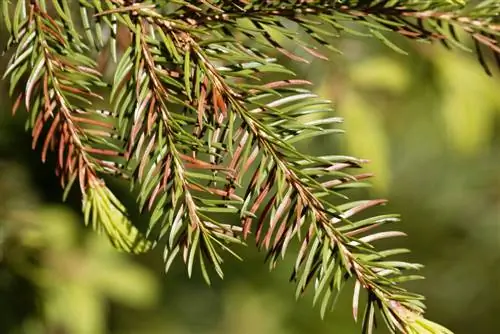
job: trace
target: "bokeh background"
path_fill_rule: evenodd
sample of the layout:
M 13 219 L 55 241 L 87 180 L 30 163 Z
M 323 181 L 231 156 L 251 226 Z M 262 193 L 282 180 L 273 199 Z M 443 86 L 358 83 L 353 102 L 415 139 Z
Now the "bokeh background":
M 425 264 L 422 274 L 428 278 L 411 284 L 410 288 L 427 296 L 428 317 L 448 327 L 456 333 L 499 333 L 498 318 L 500 307 L 500 76 L 488 78 L 471 54 L 447 51 L 439 46 L 394 39 L 408 55 L 397 53 L 376 40 L 347 38 L 333 41 L 343 55 L 331 54 L 331 62 L 314 61 L 309 65 L 291 64 L 299 76 L 314 81 L 318 93 L 333 100 L 336 105 L 335 115 L 344 117 L 346 134 L 324 138 L 308 145 L 320 153 L 350 154 L 372 160 L 366 169 L 375 173 L 374 188 L 354 195 L 389 198 L 390 202 L 383 210 L 400 213 L 404 219 L 398 227 L 410 236 L 397 240 L 398 244 L 413 250 L 410 259 Z M 183 264 L 179 261 L 168 275 L 164 274 L 161 250 L 142 256 L 130 256 L 114 251 L 104 238 L 98 237 L 83 226 L 78 196 L 72 196 L 66 204 L 61 203 L 62 192 L 53 171 L 53 160 L 42 165 L 38 151 L 32 151 L 30 134 L 24 131 L 25 113 L 11 117 L 7 83 L 3 80 L 0 91 L 0 333 L 97 334 L 254 334 L 357 333 L 361 330 L 352 319 L 350 307 L 352 289 L 346 288 L 336 309 L 321 321 L 318 309 L 312 308 L 310 295 L 295 301 L 293 284 L 288 282 L 291 267 L 284 263 L 270 274 L 263 258 L 252 246 L 238 250 L 246 262 L 228 259 L 224 281 L 214 280 L 213 286 L 207 287 L 198 275 L 189 281 Z M 7 58 L 0 58 L 0 68 L 4 69 Z M 133 204 L 124 189 L 120 194 Z

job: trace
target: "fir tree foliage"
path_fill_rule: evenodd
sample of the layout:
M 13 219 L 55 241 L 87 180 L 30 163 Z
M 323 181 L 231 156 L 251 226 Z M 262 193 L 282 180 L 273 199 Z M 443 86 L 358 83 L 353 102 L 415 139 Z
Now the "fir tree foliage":
M 365 161 L 344 155 L 313 156 L 296 148 L 298 142 L 339 132 L 339 119 L 332 116 L 332 103 L 312 93 L 309 82 L 295 78 L 294 73 L 271 56 L 276 51 L 295 61 L 308 61 L 286 47 L 292 43 L 314 57 L 326 59 L 333 38 L 346 34 L 374 37 L 399 52 L 404 52 L 389 38 L 396 34 L 422 42 L 438 42 L 452 49 L 473 50 L 488 74 L 494 61 L 500 64 L 500 1 L 494 0 L 464 2 L 447 0 L 315 0 L 261 1 L 252 0 L 144 1 L 120 0 L 3 0 L 3 21 L 10 35 L 8 46 L 10 60 L 3 76 L 10 82 L 10 94 L 14 96 L 13 113 L 22 108 L 28 112 L 26 127 L 33 135 L 33 148 L 38 147 L 43 161 L 53 158 L 65 195 L 73 188 L 80 190 L 85 223 L 108 236 L 111 242 L 121 250 L 137 253 L 161 246 L 167 271 L 177 257 L 185 261 L 189 276 L 197 265 L 208 284 L 213 272 L 223 277 L 223 254 L 238 256 L 232 247 L 254 237 L 258 247 L 267 251 L 267 260 L 273 269 L 283 258 L 292 243 L 299 249 L 290 280 L 296 282 L 298 297 L 310 286 L 322 314 L 331 309 L 347 281 L 354 282 L 352 308 L 354 319 L 361 321 L 363 333 L 371 333 L 382 318 L 391 332 L 414 333 L 451 333 L 446 329 L 424 318 L 423 297 L 406 290 L 400 283 L 421 278 L 411 273 L 421 265 L 395 260 L 391 257 L 408 252 L 404 249 L 379 250 L 372 244 L 378 240 L 402 236 L 403 232 L 375 229 L 399 221 L 396 214 L 369 216 L 370 208 L 384 204 L 384 200 L 351 201 L 344 190 L 364 186 L 369 174 L 356 172 Z M 125 207 L 103 181 L 113 177 L 128 181 L 141 211 L 149 218 L 148 228 L 141 232 L 129 219 Z M 113 79 L 105 80 L 97 52 L 107 52 L 112 60 Z

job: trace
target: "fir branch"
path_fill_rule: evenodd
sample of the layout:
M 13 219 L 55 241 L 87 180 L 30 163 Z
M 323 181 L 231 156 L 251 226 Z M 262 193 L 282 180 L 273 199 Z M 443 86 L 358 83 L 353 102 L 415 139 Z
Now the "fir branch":
M 191 275 L 196 254 L 199 259 L 204 278 L 210 282 L 205 263 L 211 264 L 219 276 L 224 276 L 221 267 L 222 259 L 217 250 L 221 249 L 235 255 L 224 242 L 240 243 L 234 236 L 234 231 L 239 229 L 219 222 L 208 213 L 234 212 L 230 207 L 209 204 L 210 198 L 214 195 L 234 200 L 238 197 L 217 186 L 203 185 L 202 181 L 216 179 L 205 173 L 206 170 L 230 175 L 231 171 L 210 161 L 202 160 L 196 156 L 210 152 L 206 149 L 215 143 L 207 143 L 197 133 L 204 122 L 202 117 L 188 116 L 197 110 L 188 91 L 192 90 L 189 67 L 189 63 L 184 67 L 185 74 L 178 68 L 189 55 L 184 49 L 182 36 L 172 35 L 167 31 L 164 37 L 169 47 L 159 44 L 148 28 L 147 22 L 137 19 L 135 29 L 130 31 L 134 41 L 121 60 L 116 73 L 114 89 L 112 94 L 118 117 L 124 121 L 119 123 L 128 146 L 126 155 L 129 159 L 129 166 L 139 184 L 139 201 L 142 209 L 146 203 L 152 214 L 149 233 L 160 223 L 159 240 L 168 234 L 164 255 L 167 270 L 178 253 L 182 252 L 184 260 L 188 267 L 188 274 Z M 182 75 L 186 78 L 183 86 L 174 80 Z M 226 180 L 218 176 L 219 184 L 226 185 Z M 186 127 L 193 127 L 193 133 L 187 132 Z M 195 83 L 201 90 L 202 84 Z M 171 58 L 174 62 L 168 63 Z
M 74 40 L 70 43 L 62 25 L 36 3 L 27 6 L 26 14 L 17 34 L 18 47 L 9 64 L 5 75 L 11 74 L 11 92 L 20 82 L 20 78 L 25 72 L 30 73 L 25 88 L 18 97 L 18 101 L 24 99 L 26 109 L 32 114 L 28 125 L 33 131 L 33 149 L 42 140 L 42 161 L 45 162 L 48 151 L 53 149 L 57 154 L 57 171 L 66 195 L 77 180 L 81 191 L 85 223 L 93 225 L 95 230 L 106 233 L 117 248 L 128 251 L 141 252 L 148 250 L 152 244 L 142 239 L 140 234 L 126 217 L 125 208 L 107 187 L 98 174 L 120 173 L 120 169 L 114 159 L 119 153 L 117 147 L 110 144 L 109 139 L 114 137 L 113 125 L 98 115 L 97 110 L 81 107 L 82 104 L 92 105 L 91 99 L 102 98 L 91 90 L 103 85 L 100 79 L 100 74 L 93 69 L 95 65 L 91 59 L 79 54 L 81 44 Z M 15 103 L 14 113 L 21 103 Z M 29 51 L 31 55 L 25 56 Z
M 323 185 L 311 180 L 312 176 L 301 172 L 292 161 L 299 156 L 310 162 L 315 162 L 315 158 L 301 154 L 281 136 L 271 129 L 268 122 L 264 123 L 246 108 L 247 101 L 241 100 L 213 69 L 209 61 L 205 59 L 207 67 L 211 69 L 209 80 L 222 88 L 225 98 L 243 122 L 248 134 L 254 137 L 256 149 L 264 155 L 246 191 L 245 202 L 251 208 L 249 213 L 256 214 L 259 207 L 264 207 L 264 212 L 260 214 L 256 237 L 259 245 L 269 249 L 272 242 L 272 248 L 268 254 L 272 267 L 276 265 L 279 255 L 284 255 L 289 241 L 297 235 L 302 244 L 292 279 L 298 280 L 298 292 L 303 292 L 310 282 L 316 281 L 316 300 L 325 284 L 330 287 L 325 294 L 322 303 L 322 313 L 324 313 L 335 286 L 340 287 L 345 278 L 352 276 L 368 291 L 371 303 L 376 304 L 381 308 L 386 321 L 393 330 L 397 327 L 405 332 L 414 325 L 403 317 L 403 313 L 423 311 L 419 302 L 420 296 L 415 296 L 398 287 L 393 289 L 391 280 L 380 274 L 376 261 L 368 265 L 364 263 L 363 258 L 372 246 L 367 242 L 358 243 L 360 239 L 352 239 L 339 231 L 332 223 L 336 221 L 345 221 L 353 214 L 373 205 L 382 203 L 378 201 L 365 202 L 345 212 L 320 199 L 323 193 L 332 191 Z M 253 219 L 247 215 L 242 222 L 243 231 L 248 232 Z M 389 265 L 386 269 L 389 273 L 399 276 L 401 268 Z M 363 322 L 368 328 L 373 322 L 373 313 L 368 313 Z M 336 168 L 332 163 L 321 166 L 323 172 Z M 302 240 L 298 231 L 307 228 L 307 236 Z M 265 228 L 263 223 L 269 215 L 267 232 L 263 232 Z M 403 300 L 403 304 L 392 298 L 397 294 Z M 402 264 L 402 269 L 412 268 L 410 264 Z M 262 111 L 266 113 L 273 113 L 265 106 Z M 270 198 L 268 202 L 264 200 L 269 192 Z M 340 273 L 332 276 L 335 269 Z M 276 185 L 275 193 L 271 190 Z M 247 211 L 244 205 L 242 212 Z M 320 134 L 324 129 L 318 129 Z M 284 118 L 280 114 L 277 118 Z M 371 333 L 371 328 L 366 329 Z
M 398 1 L 383 0 L 363 1 L 341 1 L 337 0 L 323 1 L 238 1 L 232 2 L 214 1 L 209 5 L 202 1 L 192 10 L 193 4 L 185 5 L 184 11 L 180 8 L 169 18 L 174 22 L 184 22 L 203 29 L 217 29 L 222 22 L 225 32 L 229 35 L 240 33 L 252 39 L 263 37 L 265 42 L 293 59 L 304 61 L 301 57 L 292 54 L 284 48 L 283 43 L 275 37 L 279 35 L 289 41 L 296 43 L 296 33 L 288 28 L 281 19 L 285 19 L 295 23 L 319 44 L 332 49 L 329 37 L 335 37 L 342 33 L 365 35 L 364 30 L 355 30 L 347 26 L 349 21 L 365 27 L 369 34 L 379 39 L 394 50 L 404 52 L 386 37 L 384 33 L 393 32 L 408 38 L 429 41 L 438 41 L 449 47 L 457 47 L 461 49 L 470 50 L 467 44 L 463 43 L 458 32 L 462 31 L 469 36 L 477 52 L 478 58 L 486 71 L 490 73 L 485 56 L 488 49 L 500 67 L 500 4 L 488 0 L 468 5 L 452 4 L 448 1 L 431 0 L 427 1 L 416 0 Z M 303 49 L 314 56 L 325 58 L 313 45 L 303 44 Z M 250 21 L 253 25 L 250 30 L 248 26 L 242 25 L 242 21 Z

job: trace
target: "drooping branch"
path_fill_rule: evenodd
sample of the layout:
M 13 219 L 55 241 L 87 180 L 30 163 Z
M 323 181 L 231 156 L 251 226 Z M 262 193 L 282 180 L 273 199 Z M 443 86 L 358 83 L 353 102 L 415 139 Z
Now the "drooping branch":
M 111 143 L 114 136 L 112 123 L 105 120 L 102 112 L 80 106 L 92 104 L 92 99 L 102 98 L 91 90 L 103 85 L 99 73 L 95 71 L 93 61 L 86 57 L 78 54 L 79 50 L 70 43 L 58 22 L 35 2 L 27 8 L 26 17 L 17 37 L 18 47 L 8 66 L 6 74 L 18 81 L 11 82 L 12 90 L 20 83 L 19 79 L 23 73 L 28 72 L 29 76 L 26 86 L 18 96 L 14 111 L 21 105 L 20 101 L 24 99 L 26 108 L 31 114 L 30 125 L 33 135 L 33 149 L 42 140 L 42 161 L 45 161 L 49 150 L 55 151 L 57 155 L 56 173 L 60 176 L 62 186 L 67 194 L 74 183 L 78 183 L 81 192 L 85 222 L 92 225 L 97 231 L 106 233 L 116 247 L 127 251 L 140 252 L 148 250 L 152 244 L 142 239 L 140 234 L 127 218 L 124 206 L 107 187 L 100 174 L 113 174 L 120 173 L 120 168 L 115 159 L 120 153 Z M 31 52 L 31 57 L 27 57 L 27 52 Z
M 376 37 L 393 49 L 402 51 L 383 34 L 393 32 L 408 38 L 429 41 L 438 41 L 449 47 L 456 47 L 469 50 L 467 43 L 462 42 L 461 31 L 469 36 L 475 48 L 479 60 L 487 72 L 490 73 L 485 54 L 489 50 L 500 67 L 500 5 L 492 0 L 469 5 L 450 4 L 450 1 L 424 1 L 420 0 L 394 1 L 340 1 L 336 0 L 326 1 L 285 1 L 273 2 L 251 1 L 239 1 L 231 2 L 221 1 L 211 2 L 208 6 L 205 1 L 194 4 L 185 5 L 184 11 L 178 10 L 168 18 L 173 22 L 183 22 L 201 29 L 211 29 L 223 23 L 225 31 L 228 35 L 243 34 L 254 40 L 258 37 L 262 37 L 272 47 L 276 48 L 296 60 L 305 60 L 292 54 L 283 47 L 283 39 L 296 43 L 296 31 L 285 25 L 283 19 L 296 23 L 309 36 L 325 47 L 331 48 L 331 37 L 336 37 L 343 33 L 360 35 L 367 34 Z M 317 57 L 325 58 L 314 46 L 301 43 L 304 50 Z M 366 29 L 352 28 L 348 23 L 353 23 Z M 241 22 L 252 22 L 250 27 Z M 192 10 L 193 5 L 197 10 Z
M 214 267 L 219 276 L 223 275 L 221 267 L 222 257 L 216 252 L 217 248 L 233 253 L 222 241 L 239 242 L 234 236 L 235 228 L 219 222 L 209 215 L 210 212 L 234 212 L 231 208 L 210 202 L 212 196 L 221 196 L 230 200 L 239 200 L 236 195 L 227 193 L 223 187 L 201 184 L 206 180 L 216 180 L 224 186 L 227 182 L 224 178 L 207 175 L 205 171 L 211 171 L 230 176 L 231 171 L 210 161 L 204 161 L 196 156 L 210 153 L 209 144 L 200 136 L 194 132 L 207 122 L 201 117 L 188 117 L 189 113 L 197 110 L 188 92 L 193 89 L 189 73 L 181 85 L 176 81 L 189 67 L 188 63 L 183 70 L 177 69 L 188 56 L 178 44 L 183 42 L 181 36 L 165 31 L 163 37 L 171 43 L 170 48 L 159 45 L 151 34 L 146 21 L 138 16 L 135 28 L 130 30 L 134 41 L 126 52 L 118 66 L 113 93 L 113 98 L 119 118 L 125 120 L 118 126 L 124 129 L 129 166 L 140 186 L 139 201 L 142 208 L 146 204 L 152 214 L 149 233 L 153 233 L 156 224 L 160 226 L 159 239 L 168 236 L 165 248 L 165 259 L 167 269 L 180 251 L 188 267 L 188 274 L 191 275 L 196 254 L 198 253 L 202 271 L 205 278 L 209 282 L 209 276 L 205 267 L 205 261 Z M 162 29 L 155 32 L 163 33 Z M 190 134 L 189 127 L 194 131 Z

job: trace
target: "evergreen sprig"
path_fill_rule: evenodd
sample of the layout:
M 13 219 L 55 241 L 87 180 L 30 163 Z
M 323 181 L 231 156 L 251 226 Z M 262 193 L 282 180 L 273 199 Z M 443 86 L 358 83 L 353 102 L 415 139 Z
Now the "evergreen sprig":
M 222 278 L 223 253 L 237 254 L 231 248 L 254 234 L 258 248 L 266 249 L 271 269 L 284 257 L 293 239 L 298 241 L 299 249 L 291 279 L 297 283 L 297 297 L 313 285 L 315 303 L 320 303 L 322 315 L 331 308 L 346 282 L 354 281 L 353 316 L 358 319 L 362 289 L 367 293 L 362 324 L 363 332 L 373 332 L 376 308 L 392 333 L 450 333 L 446 329 L 423 318 L 423 297 L 405 290 L 400 283 L 421 278 L 410 273 L 421 265 L 390 259 L 408 251 L 404 249 L 379 250 L 373 246 L 374 241 L 405 235 L 397 231 L 376 232 L 376 228 L 399 221 L 395 214 L 356 218 L 373 207 L 384 204 L 384 200 L 351 201 L 344 193 L 346 189 L 366 186 L 367 174 L 353 172 L 365 161 L 341 155 L 315 156 L 297 149 L 297 142 L 341 131 L 334 126 L 342 120 L 331 116 L 332 104 L 307 88 L 310 82 L 293 78 L 294 73 L 271 57 L 275 49 L 294 60 L 307 61 L 286 48 L 288 44 L 299 45 L 312 56 L 327 59 L 317 45 L 332 49 L 331 40 L 344 33 L 375 37 L 396 50 L 401 51 L 386 35 L 392 33 L 424 41 L 437 41 L 466 50 L 472 43 L 483 67 L 489 72 L 487 51 L 500 63 L 499 27 L 500 4 L 496 1 L 482 1 L 467 5 L 445 1 L 313 1 L 216 1 L 42 0 L 20 1 L 2 1 L 3 18 L 10 35 L 9 48 L 14 50 L 5 73 L 11 84 L 10 92 L 17 95 L 13 111 L 24 105 L 29 114 L 27 126 L 33 133 L 33 147 L 41 141 L 43 161 L 50 150 L 56 152 L 57 172 L 66 195 L 77 180 L 82 196 L 85 222 L 106 233 L 114 245 L 126 251 L 143 252 L 154 246 L 164 248 L 166 271 L 178 255 L 183 258 L 190 276 L 197 262 L 206 281 L 210 283 L 210 267 Z M 129 181 L 141 210 L 148 212 L 149 224 L 143 236 L 129 220 L 124 207 L 103 181 L 104 174 Z M 106 84 L 96 53 L 107 51 L 115 61 L 112 81 Z M 95 108 L 99 100 L 109 100 L 107 111 Z M 227 220 L 236 219 L 240 224 L 227 224 Z
M 149 248 L 150 242 L 141 238 L 138 231 L 127 218 L 123 206 L 107 186 L 99 175 L 105 173 L 119 173 L 119 165 L 109 159 L 120 154 L 120 147 L 113 144 L 113 125 L 102 117 L 102 113 L 92 108 L 91 99 L 101 97 L 93 91 L 104 84 L 100 79 L 100 75 L 94 68 L 96 63 L 80 52 L 84 45 L 79 40 L 71 40 L 60 24 L 41 7 L 35 4 L 21 10 L 25 15 L 24 21 L 14 35 L 17 48 L 8 65 L 4 77 L 10 76 L 12 94 L 18 85 L 25 84 L 24 88 L 19 94 L 13 108 L 14 113 L 23 102 L 30 115 L 27 125 L 33 132 L 33 148 L 42 141 L 42 161 L 46 161 L 47 151 L 52 150 L 57 153 L 57 161 L 56 172 L 60 177 L 66 195 L 77 180 L 82 194 L 82 205 L 86 224 L 90 224 L 98 231 L 106 232 L 115 246 L 128 251 L 141 252 Z M 26 81 L 20 79 L 26 75 Z

